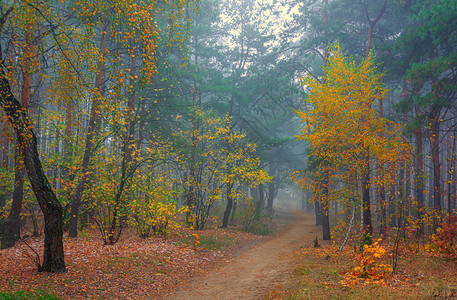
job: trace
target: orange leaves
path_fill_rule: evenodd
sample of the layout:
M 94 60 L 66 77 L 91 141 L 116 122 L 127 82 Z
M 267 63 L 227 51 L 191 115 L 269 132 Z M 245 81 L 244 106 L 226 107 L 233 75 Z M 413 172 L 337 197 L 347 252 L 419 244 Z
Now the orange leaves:
M 354 177 L 370 162 L 367 157 L 386 167 L 376 178 L 372 178 L 370 184 L 386 185 L 392 182 L 392 178 L 399 167 L 409 156 L 409 145 L 401 138 L 400 127 L 385 119 L 379 117 L 373 107 L 376 101 L 384 98 L 387 92 L 382 83 L 382 74 L 377 71 L 373 60 L 370 56 L 358 63 L 346 58 L 337 45 L 330 49 L 330 55 L 324 70 L 324 75 L 321 82 L 310 76 L 303 78 L 303 83 L 309 92 L 307 99 L 309 110 L 297 113 L 305 125 L 299 138 L 309 142 L 315 167 L 314 174 L 318 178 L 325 172 L 330 176 L 330 180 L 348 182 L 354 181 Z
M 196 250 L 198 250 L 198 248 L 200 244 L 200 237 L 197 233 L 193 233 L 192 235 L 195 239 L 193 247 Z
M 435 249 L 439 252 L 446 255 L 448 259 L 457 260 L 457 217 L 451 216 L 447 221 L 443 222 L 437 230 L 437 233 L 431 237 L 432 245 L 431 249 Z
M 350 271 L 345 280 L 341 282 L 344 284 L 349 285 L 356 283 L 358 279 L 365 279 L 365 282 L 376 283 L 382 283 L 386 277 L 392 274 L 392 268 L 389 264 L 385 264 L 380 262 L 381 258 L 385 256 L 386 251 L 380 244 L 383 239 L 379 239 L 371 245 L 364 245 L 362 252 L 356 254 L 356 262 L 359 264 Z

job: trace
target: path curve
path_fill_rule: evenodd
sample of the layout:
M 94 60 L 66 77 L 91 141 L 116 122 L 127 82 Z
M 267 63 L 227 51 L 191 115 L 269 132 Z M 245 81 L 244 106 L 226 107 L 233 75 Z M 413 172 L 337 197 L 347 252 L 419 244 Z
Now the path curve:
M 224 299 L 263 299 L 268 292 L 286 283 L 292 270 L 290 258 L 290 253 L 302 247 L 309 247 L 317 236 L 321 238 L 321 229 L 314 225 L 314 219 L 312 215 L 294 211 L 295 220 L 290 224 L 277 236 L 259 244 L 249 249 L 218 269 L 212 271 L 205 275 L 196 277 L 187 285 L 165 299 L 187 300 Z

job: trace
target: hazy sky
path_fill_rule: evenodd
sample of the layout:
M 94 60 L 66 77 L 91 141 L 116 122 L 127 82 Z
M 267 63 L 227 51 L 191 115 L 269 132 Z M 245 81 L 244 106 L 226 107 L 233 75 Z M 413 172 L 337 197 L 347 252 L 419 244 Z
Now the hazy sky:
M 265 35 L 274 34 L 277 38 L 285 28 L 287 28 L 286 24 L 294 19 L 292 17 L 300 12 L 298 6 L 290 6 L 290 1 L 284 0 L 280 1 L 276 0 L 252 0 L 253 5 L 249 6 L 245 14 L 248 15 L 254 15 L 255 23 L 251 24 L 257 28 Z M 237 11 L 237 10 L 232 7 L 240 7 L 243 1 L 251 1 L 249 0 L 223 0 L 223 11 L 220 19 L 224 22 L 231 23 L 233 18 L 238 18 L 242 15 L 242 11 L 238 11 L 237 15 L 233 16 L 233 11 Z M 229 32 L 232 36 L 237 37 L 241 32 L 241 22 L 238 22 L 237 26 L 234 26 Z M 232 16 L 230 16 L 228 10 L 232 11 Z M 226 40 L 226 44 L 228 45 L 231 43 Z

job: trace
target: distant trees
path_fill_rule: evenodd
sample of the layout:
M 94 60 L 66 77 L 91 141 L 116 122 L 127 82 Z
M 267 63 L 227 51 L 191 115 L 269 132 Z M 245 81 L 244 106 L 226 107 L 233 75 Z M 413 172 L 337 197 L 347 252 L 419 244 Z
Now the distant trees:
M 422 167 L 423 137 L 425 133 L 429 140 L 433 183 L 431 192 L 434 226 L 435 230 L 442 219 L 442 211 L 445 206 L 450 215 L 453 209 L 450 200 L 454 198 L 454 209 L 455 207 L 455 184 L 452 188 L 456 176 L 453 176 L 455 165 L 455 132 L 452 128 L 456 125 L 455 105 L 457 89 L 455 85 L 456 75 L 457 42 L 456 37 L 455 18 L 457 14 L 457 8 L 454 1 L 424 1 L 420 3 L 408 5 L 405 9 L 410 13 L 410 23 L 399 39 L 399 50 L 406 68 L 405 76 L 405 87 L 403 103 L 400 107 L 401 111 L 413 114 L 410 130 L 414 131 L 417 153 L 417 160 L 416 169 L 419 175 L 422 173 Z M 446 205 L 443 196 L 447 193 L 448 198 Z M 419 178 L 419 189 L 423 189 L 423 185 Z M 449 184 L 446 192 L 444 191 L 445 182 Z
M 325 84 L 327 77 L 320 72 L 319 67 L 327 63 L 319 61 L 325 57 L 327 43 L 338 41 L 346 55 L 360 63 L 369 52 L 378 65 L 379 70 L 384 70 L 383 85 L 388 91 L 369 106 L 381 119 L 390 120 L 383 135 L 394 132 L 403 136 L 403 141 L 409 144 L 412 157 L 398 162 L 396 171 L 389 171 L 391 163 L 371 158 L 372 151 L 367 151 L 370 164 L 368 181 L 369 185 L 363 184 L 360 178 L 330 180 L 330 205 L 340 200 L 349 198 L 351 194 L 343 190 L 354 184 L 356 191 L 370 185 L 364 194 L 351 195 L 357 204 L 370 199 L 370 211 L 374 213 L 381 232 L 385 234 L 389 226 L 399 227 L 412 226 L 419 235 L 427 229 L 428 220 L 433 220 L 432 229 L 436 230 L 446 214 L 454 214 L 456 189 L 455 160 L 455 112 L 456 88 L 452 83 L 455 79 L 455 19 L 457 12 L 455 2 L 442 0 L 430 1 L 349 1 L 341 0 L 336 1 L 313 1 L 299 7 L 301 11 L 294 20 L 295 27 L 290 27 L 290 34 L 303 27 L 306 33 L 298 42 L 284 43 L 285 49 L 304 65 L 303 72 Z M 309 178 L 314 183 L 309 185 L 316 194 L 315 199 L 324 198 L 327 175 L 331 174 L 322 170 Z M 313 170 L 314 163 L 319 166 L 326 165 L 327 170 L 334 170 L 335 166 L 324 162 L 315 156 L 319 149 L 313 149 L 309 158 L 310 166 L 307 170 Z M 379 179 L 390 173 L 390 184 L 380 184 Z M 395 128 L 394 123 L 405 126 L 401 133 Z M 351 211 L 346 206 L 346 222 Z M 303 106 L 313 109 L 311 102 Z M 332 196 L 332 189 L 340 191 Z M 340 172 L 347 168 L 335 168 Z M 359 217 L 364 220 L 368 215 Z M 400 221 L 398 214 L 403 216 Z

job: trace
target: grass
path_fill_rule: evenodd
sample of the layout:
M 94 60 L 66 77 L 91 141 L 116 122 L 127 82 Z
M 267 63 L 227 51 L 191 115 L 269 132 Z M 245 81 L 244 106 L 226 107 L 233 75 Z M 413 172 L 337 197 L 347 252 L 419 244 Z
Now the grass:
M 198 248 L 202 249 L 211 250 L 222 250 L 228 247 L 233 245 L 235 243 L 235 239 L 231 236 L 217 235 L 207 234 L 203 231 L 197 232 L 199 236 L 199 243 Z M 196 241 L 196 237 L 190 235 L 182 237 L 178 240 L 178 244 L 183 245 L 194 245 Z
M 373 283 L 361 282 L 354 285 L 343 284 L 347 274 L 354 266 L 354 260 L 355 254 L 351 248 L 347 247 L 341 252 L 336 251 L 337 247 L 332 245 L 328 245 L 320 248 L 305 248 L 294 254 L 295 267 L 293 276 L 294 280 L 290 287 L 280 291 L 271 292 L 268 299 L 329 299 L 329 296 L 333 299 L 402 299 L 457 299 L 457 263 L 446 261 L 438 254 L 426 252 L 408 252 L 404 247 L 399 259 L 397 275 L 388 277 L 383 283 Z M 384 261 L 389 264 L 390 258 L 387 254 Z M 385 246 L 389 253 L 390 245 Z
M 57 300 L 62 298 L 59 298 L 59 297 L 42 290 L 38 290 L 34 291 L 20 291 L 10 292 L 0 293 L 0 300 L 17 300 L 27 299 L 48 300 Z
M 225 236 L 218 236 L 204 235 L 200 237 L 200 243 L 199 247 L 210 250 L 222 250 L 234 244 L 234 239 L 233 237 Z
M 245 231 L 256 235 L 268 235 L 272 233 L 272 229 L 271 220 L 266 220 L 260 219 L 262 220 L 258 220 L 254 221 L 245 228 Z

